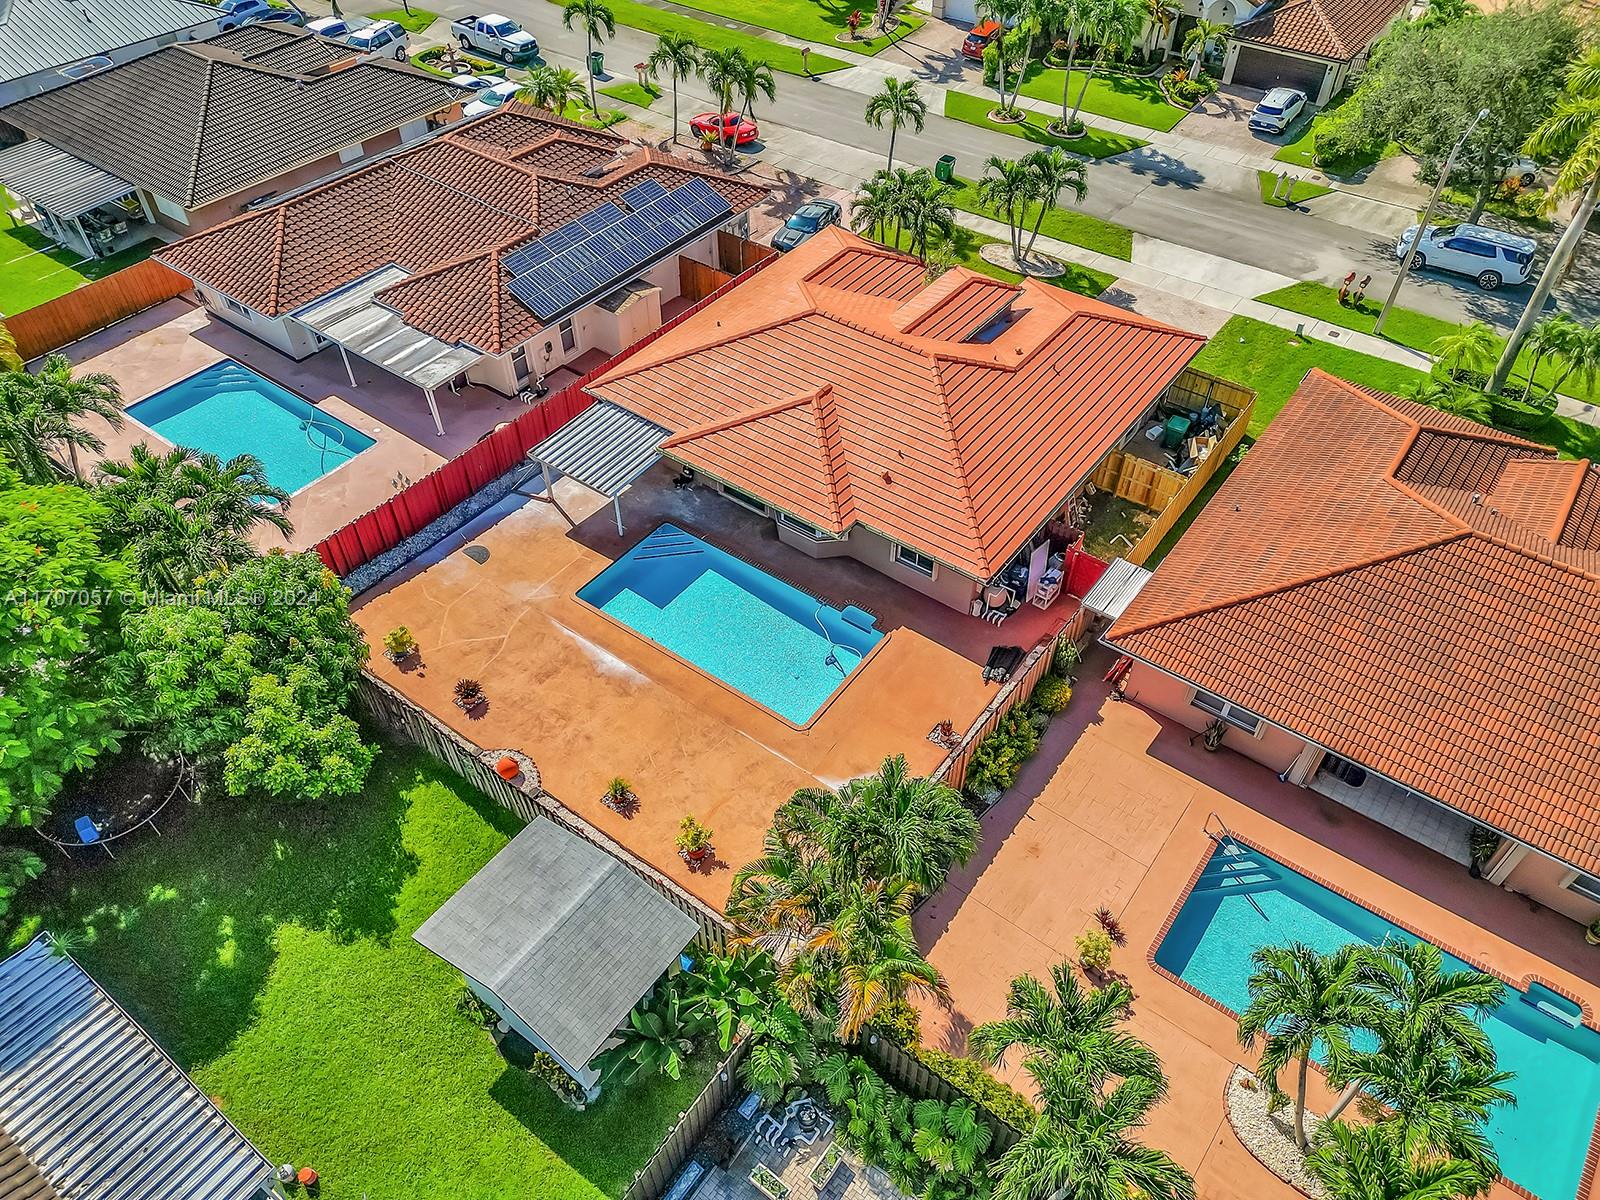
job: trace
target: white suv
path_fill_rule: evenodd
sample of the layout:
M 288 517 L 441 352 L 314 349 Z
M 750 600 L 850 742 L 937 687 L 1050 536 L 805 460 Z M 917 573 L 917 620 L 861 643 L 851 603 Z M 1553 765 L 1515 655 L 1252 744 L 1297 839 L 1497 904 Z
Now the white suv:
M 1248 126 L 1252 130 L 1276 134 L 1284 132 L 1305 109 L 1308 99 L 1305 93 L 1295 89 L 1279 87 L 1271 89 L 1256 105 L 1248 121 Z
M 404 27 L 392 20 L 381 20 L 349 34 L 344 42 L 363 60 L 381 56 L 390 57 L 402 62 L 408 60 L 409 34 Z
M 1431 267 L 1473 277 L 1481 288 L 1492 291 L 1505 283 L 1519 284 L 1526 281 L 1531 273 L 1537 243 L 1531 239 L 1476 225 L 1430 226 L 1421 238 L 1412 264 L 1417 268 Z M 1418 226 L 1412 225 L 1401 234 L 1396 246 L 1396 258 L 1403 258 L 1411 242 L 1417 235 Z

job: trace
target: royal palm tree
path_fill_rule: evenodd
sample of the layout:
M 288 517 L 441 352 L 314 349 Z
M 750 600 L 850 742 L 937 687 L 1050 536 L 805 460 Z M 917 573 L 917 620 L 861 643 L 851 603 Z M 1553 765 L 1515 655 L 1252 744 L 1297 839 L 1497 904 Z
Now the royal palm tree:
M 1030 14 L 1031 0 L 977 0 L 975 11 L 980 20 L 993 20 L 999 23 L 1002 31 L 995 41 L 997 59 L 999 107 L 1004 113 L 1015 110 L 1015 91 L 1009 88 L 1011 39 L 1005 34 Z M 1020 66 L 1017 75 L 1017 86 L 1020 87 L 1023 70 Z
M 1023 1050 L 1023 1065 L 1041 1094 L 1055 1081 L 1069 1077 L 1098 1093 L 1107 1081 L 1140 1075 L 1159 1080 L 1163 1076 L 1159 1059 L 1145 1043 L 1119 1027 L 1134 997 L 1128 983 L 1117 979 L 1099 988 L 1084 988 L 1071 963 L 1061 962 L 1052 969 L 1050 986 L 1028 973 L 1011 980 L 1005 1018 L 976 1026 L 968 1035 L 969 1052 L 988 1067 L 999 1066 L 1014 1048 Z
M 1432 347 L 1438 363 L 1452 382 L 1456 382 L 1462 371 L 1483 372 L 1492 360 L 1498 340 L 1492 328 L 1484 322 L 1476 321 L 1458 327 L 1456 331 L 1436 339 Z
M 1309 1146 L 1305 1131 L 1306 1096 L 1312 1055 L 1320 1050 L 1330 1078 L 1342 1082 L 1352 1056 L 1351 1035 L 1354 1030 L 1374 1028 L 1378 1022 L 1377 1001 L 1361 984 L 1361 971 L 1367 948 L 1349 945 L 1329 955 L 1301 943 L 1259 948 L 1252 957 L 1253 972 L 1249 980 L 1249 1003 L 1238 1019 L 1238 1039 L 1247 1049 L 1264 1042 L 1257 1074 L 1275 1100 L 1285 1095 L 1278 1083 L 1279 1073 L 1294 1060 L 1300 1060 L 1294 1099 L 1295 1139 L 1302 1152 Z
M 1026 253 L 1030 255 L 1046 217 L 1059 207 L 1063 192 L 1071 193 L 1075 203 L 1081 204 L 1087 193 L 1086 163 L 1056 147 L 1034 152 L 1024 157 L 1024 161 L 1033 181 L 1031 198 L 1038 208 L 1026 247 Z
M 569 30 L 579 23 L 586 35 L 586 63 L 591 62 L 595 43 L 615 34 L 616 24 L 614 13 L 604 0 L 565 0 L 562 15 L 563 26 Z M 599 112 L 594 74 L 592 69 L 589 74 L 590 111 Z
M 584 88 L 578 74 L 572 69 L 543 65 L 529 71 L 525 87 L 520 95 L 536 106 L 547 109 L 558 115 L 564 114 L 571 105 L 581 100 Z
M 928 169 L 922 168 L 910 173 L 903 185 L 902 198 L 903 226 L 908 238 L 908 250 L 926 263 L 930 244 L 947 244 L 954 237 L 956 229 L 955 211 L 950 199 L 954 191 L 953 186 L 937 180 Z
M 745 76 L 749 63 L 742 50 L 736 46 L 723 49 L 707 48 L 702 51 L 698 69 L 700 76 L 716 98 L 718 114 L 732 112 L 733 97 Z
M 899 128 L 909 124 L 919 133 L 924 129 L 927 106 L 914 81 L 891 77 L 886 78 L 882 89 L 869 98 L 864 114 L 866 122 L 874 129 L 880 129 L 887 123 L 890 130 L 886 168 L 892 170 L 896 138 Z
M 1061 115 L 1058 132 L 1070 132 L 1069 113 L 1069 101 L 1072 77 L 1079 45 L 1086 32 L 1095 22 L 1099 12 L 1104 6 L 1107 0 L 1052 0 L 1049 6 L 1049 22 L 1060 30 L 1067 45 L 1067 55 L 1062 85 Z
M 1466 1161 L 1434 1157 L 1417 1158 L 1407 1153 L 1395 1131 L 1386 1124 L 1352 1126 L 1334 1120 L 1324 1127 L 1321 1145 L 1305 1159 L 1307 1167 L 1324 1188 L 1329 1200 L 1453 1200 L 1478 1194 L 1487 1184 L 1480 1167 Z
M 1025 162 L 992 156 L 987 160 L 984 177 L 977 182 L 977 199 L 982 206 L 1005 221 L 1009 227 L 1012 252 L 1020 266 L 1022 258 L 1021 231 L 1023 227 L 1028 205 L 1033 199 L 1037 185 L 1034 176 Z
M 1079 123 L 1079 116 L 1088 87 L 1103 65 L 1110 50 L 1131 47 L 1145 20 L 1144 0 L 1096 0 L 1090 24 L 1084 32 L 1095 41 L 1096 50 L 1080 86 L 1077 99 L 1064 132 L 1071 133 Z
M 670 76 L 672 92 L 672 126 L 674 143 L 678 142 L 679 116 L 679 81 L 696 73 L 700 62 L 699 47 L 689 35 L 678 33 L 666 33 L 659 37 L 656 45 L 646 61 L 646 68 L 652 78 L 665 71 Z
M 1182 53 L 1191 59 L 1190 77 L 1197 79 L 1201 73 L 1203 59 L 1211 49 L 1222 50 L 1227 44 L 1231 28 L 1224 24 L 1201 19 L 1186 32 L 1182 45 Z
M 899 211 L 894 178 L 888 170 L 879 170 L 869 179 L 862 182 L 853 200 L 850 219 L 851 228 L 859 233 L 867 233 L 876 241 L 890 245 L 898 244 L 889 240 L 889 231 L 895 223 Z
M 43 484 L 59 480 L 55 455 L 65 450 L 73 476 L 79 476 L 77 450 L 97 452 L 103 448 L 103 440 L 82 425 L 83 418 L 99 417 L 118 430 L 123 424 L 119 386 L 112 376 L 100 372 L 74 375 L 68 358 L 55 353 L 47 357 L 36 374 L 17 369 L 0 375 L 0 450 L 26 482 Z

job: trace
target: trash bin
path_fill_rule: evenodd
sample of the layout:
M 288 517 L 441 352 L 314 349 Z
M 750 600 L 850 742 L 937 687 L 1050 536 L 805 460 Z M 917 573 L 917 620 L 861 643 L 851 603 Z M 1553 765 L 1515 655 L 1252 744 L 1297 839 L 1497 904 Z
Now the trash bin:
M 599 51 L 591 51 L 588 56 L 589 70 L 591 75 L 599 76 L 604 74 L 604 63 L 603 52 Z
M 937 161 L 934 172 L 936 179 L 942 182 L 951 182 L 954 176 L 955 160 L 954 155 L 943 155 Z

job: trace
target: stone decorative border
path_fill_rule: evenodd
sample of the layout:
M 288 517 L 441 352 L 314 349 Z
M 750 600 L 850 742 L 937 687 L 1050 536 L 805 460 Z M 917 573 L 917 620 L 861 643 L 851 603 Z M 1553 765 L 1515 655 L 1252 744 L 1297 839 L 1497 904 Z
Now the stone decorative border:
M 501 758 L 508 757 L 514 760 L 520 768 L 520 775 L 508 783 L 531 796 L 543 796 L 541 775 L 534 761 L 520 750 L 509 749 L 484 750 L 478 757 L 492 772 Z
M 1255 1075 L 1243 1066 L 1236 1066 L 1225 1084 L 1224 1103 L 1230 1124 L 1241 1143 L 1272 1174 L 1311 1200 L 1324 1200 L 1326 1191 L 1304 1166 L 1304 1160 L 1293 1140 L 1292 1117 L 1289 1125 L 1280 1124 L 1279 1118 L 1268 1111 L 1267 1092 L 1258 1084 L 1252 1089 L 1246 1081 L 1255 1081 Z M 1306 1116 L 1308 1140 L 1313 1136 L 1322 1119 L 1308 1110 Z

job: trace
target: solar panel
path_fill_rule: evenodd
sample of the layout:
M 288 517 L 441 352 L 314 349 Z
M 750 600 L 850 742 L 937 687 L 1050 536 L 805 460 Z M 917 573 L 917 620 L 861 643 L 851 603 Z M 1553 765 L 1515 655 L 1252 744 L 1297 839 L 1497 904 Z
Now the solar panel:
M 627 214 L 616 205 L 608 202 L 595 210 L 578 218 L 575 223 L 587 232 L 592 233 L 620 220 Z
M 668 190 L 658 180 L 650 179 L 623 193 L 621 199 L 630 209 L 637 209 L 668 194 Z

